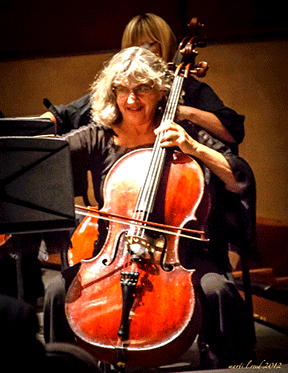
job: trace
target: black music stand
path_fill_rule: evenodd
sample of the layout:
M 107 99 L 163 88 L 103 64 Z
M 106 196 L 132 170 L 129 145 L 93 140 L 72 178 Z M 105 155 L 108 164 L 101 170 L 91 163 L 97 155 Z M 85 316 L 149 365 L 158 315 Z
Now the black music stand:
M 63 139 L 27 137 L 0 137 L 0 234 L 11 234 L 44 232 L 51 231 L 68 230 L 76 227 L 74 203 L 74 194 L 69 144 Z M 23 287 L 23 281 L 19 280 L 18 285 L 18 297 Z
M 14 118 L 0 118 L 0 136 L 34 136 L 51 134 L 55 134 L 55 126 L 53 122 L 49 118 L 31 117 L 18 117 Z

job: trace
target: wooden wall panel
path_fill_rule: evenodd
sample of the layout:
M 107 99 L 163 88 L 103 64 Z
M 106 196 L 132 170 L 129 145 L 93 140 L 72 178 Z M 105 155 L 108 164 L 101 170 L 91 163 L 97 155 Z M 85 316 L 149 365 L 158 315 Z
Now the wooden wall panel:
M 287 34 L 287 27 L 285 2 L 277 0 L 272 4 L 266 0 L 166 0 L 164 5 L 154 0 L 145 0 L 145 2 L 137 2 L 133 0 L 107 0 L 102 2 L 87 0 L 52 0 L 48 2 L 43 0 L 0 0 L 0 58 L 10 58 L 30 56 L 49 56 L 86 53 L 119 49 L 121 38 L 126 23 L 135 15 L 147 12 L 152 12 L 162 17 L 169 23 L 177 37 L 181 37 L 185 31 L 185 26 L 192 17 L 198 16 L 205 24 L 209 38 L 216 42 L 223 42 L 248 37 L 263 37 Z

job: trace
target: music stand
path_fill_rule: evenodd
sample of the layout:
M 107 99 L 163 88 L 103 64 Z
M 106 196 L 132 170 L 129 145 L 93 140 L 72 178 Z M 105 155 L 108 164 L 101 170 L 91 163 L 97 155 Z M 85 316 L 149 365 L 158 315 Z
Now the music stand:
M 53 122 L 49 118 L 31 117 L 18 117 L 14 118 L 0 118 L 0 136 L 34 136 L 51 134 L 55 134 L 55 127 Z
M 53 138 L 19 137 L 0 137 L 0 234 L 31 233 L 64 230 L 68 230 L 76 227 L 74 201 L 74 194 L 69 145 L 65 140 Z

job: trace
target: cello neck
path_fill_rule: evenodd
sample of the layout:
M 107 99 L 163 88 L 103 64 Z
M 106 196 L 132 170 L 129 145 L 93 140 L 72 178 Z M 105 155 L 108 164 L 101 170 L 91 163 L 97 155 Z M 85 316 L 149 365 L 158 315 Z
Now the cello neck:
M 160 143 L 163 133 L 157 135 L 153 148 L 151 160 L 143 187 L 142 188 L 137 201 L 135 212 L 144 212 L 143 220 L 147 220 L 153 209 L 158 188 L 165 162 L 167 150 L 161 147 Z M 184 77 L 177 74 L 174 79 L 161 122 L 162 123 L 168 120 L 174 120 L 176 112 L 183 85 Z
M 171 69 L 175 70 L 173 82 L 163 115 L 161 120 L 161 124 L 166 121 L 173 121 L 175 117 L 182 90 L 184 79 L 195 74 L 199 77 L 205 76 L 209 65 L 204 61 L 199 64 L 195 64 L 195 59 L 198 54 L 196 47 L 202 47 L 206 46 L 206 38 L 201 35 L 201 30 L 204 25 L 199 22 L 197 18 L 193 18 L 188 26 L 191 31 L 191 36 L 184 38 L 180 44 L 172 64 L 168 64 Z M 141 189 L 134 212 L 134 218 L 139 218 L 139 212 L 141 212 L 141 220 L 147 220 L 153 209 L 155 202 L 157 192 L 165 162 L 167 150 L 160 146 L 161 139 L 164 134 L 163 132 L 157 135 L 154 145 L 151 160 L 143 187 Z
M 180 96 L 181 94 L 184 80 L 184 76 L 176 75 L 174 79 L 165 109 L 165 110 L 162 117 L 161 123 L 166 122 L 164 121 L 174 120 L 176 113 Z

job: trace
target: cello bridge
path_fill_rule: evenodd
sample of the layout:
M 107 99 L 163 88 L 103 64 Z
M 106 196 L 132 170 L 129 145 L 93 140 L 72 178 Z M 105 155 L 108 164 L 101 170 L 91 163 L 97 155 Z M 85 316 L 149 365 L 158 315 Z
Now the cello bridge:
M 164 249 L 165 245 L 165 237 L 162 235 L 160 235 L 156 238 L 150 238 L 149 242 L 148 240 L 149 239 L 133 235 L 127 235 L 125 239 L 128 250 L 131 256 L 132 261 L 135 261 L 143 259 L 151 259 L 154 255 L 155 251 L 160 251 L 160 252 Z
M 131 256 L 131 260 L 134 261 L 140 260 L 142 258 L 146 258 L 148 253 L 153 253 L 153 249 L 150 245 L 148 241 L 144 238 L 136 236 L 128 235 L 130 236 L 127 235 L 125 239 L 128 250 Z

